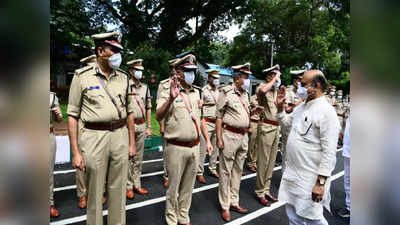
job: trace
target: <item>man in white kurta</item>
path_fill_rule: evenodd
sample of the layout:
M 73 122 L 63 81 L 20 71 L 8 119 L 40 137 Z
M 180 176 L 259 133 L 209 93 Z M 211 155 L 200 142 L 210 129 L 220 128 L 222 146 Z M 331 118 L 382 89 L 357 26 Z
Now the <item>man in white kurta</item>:
M 330 203 L 330 177 L 336 163 L 336 145 L 340 128 L 339 121 L 334 109 L 326 100 L 323 93 L 327 86 L 327 82 L 321 71 L 315 70 L 310 70 L 305 73 L 301 80 L 301 86 L 298 92 L 301 98 L 306 99 L 306 101 L 297 106 L 292 114 L 286 114 L 282 107 L 285 99 L 284 88 L 279 93 L 277 102 L 278 106 L 278 119 L 281 124 L 291 128 L 286 147 L 287 161 L 286 169 L 283 174 L 280 186 L 278 199 L 287 203 L 286 210 L 289 218 L 290 224 L 328 224 L 323 215 L 323 205 L 330 211 L 329 203 Z

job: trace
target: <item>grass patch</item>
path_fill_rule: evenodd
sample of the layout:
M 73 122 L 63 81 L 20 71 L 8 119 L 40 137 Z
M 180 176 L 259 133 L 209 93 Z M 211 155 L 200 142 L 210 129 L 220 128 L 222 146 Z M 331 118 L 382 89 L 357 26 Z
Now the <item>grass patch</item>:
M 151 126 L 152 136 L 161 136 L 160 131 L 160 127 L 155 115 L 155 110 L 152 110 L 151 117 Z M 67 104 L 65 101 L 64 103 L 60 103 L 60 107 L 62 112 L 63 118 L 63 120 L 67 122 Z

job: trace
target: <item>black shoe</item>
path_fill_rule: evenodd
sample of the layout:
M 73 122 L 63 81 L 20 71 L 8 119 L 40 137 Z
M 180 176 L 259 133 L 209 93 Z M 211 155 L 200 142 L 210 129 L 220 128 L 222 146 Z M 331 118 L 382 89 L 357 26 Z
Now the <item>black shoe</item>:
M 337 215 L 343 218 L 349 218 L 350 216 L 350 211 L 345 208 L 340 209 L 337 213 Z

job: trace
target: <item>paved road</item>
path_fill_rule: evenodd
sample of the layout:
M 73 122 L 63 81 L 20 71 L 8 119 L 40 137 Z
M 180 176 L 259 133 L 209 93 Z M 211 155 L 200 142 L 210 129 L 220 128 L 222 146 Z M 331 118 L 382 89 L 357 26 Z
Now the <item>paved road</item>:
M 232 219 L 229 223 L 225 223 L 220 216 L 217 192 L 218 192 L 218 180 L 206 174 L 207 184 L 201 184 L 196 181 L 190 213 L 191 221 L 194 225 L 213 225 L 226 224 L 237 225 L 241 224 L 252 225 L 284 225 L 288 224 L 283 201 L 275 203 L 270 207 L 264 207 L 257 202 L 254 194 L 255 178 L 255 174 L 245 169 L 245 173 L 242 177 L 240 193 L 240 204 L 249 208 L 250 213 L 246 215 L 242 215 L 234 212 L 231 213 Z M 131 225 L 165 225 L 164 215 L 165 205 L 165 189 L 162 185 L 162 152 L 150 152 L 145 154 L 144 159 L 146 162 L 143 167 L 142 186 L 148 189 L 150 193 L 146 196 L 136 195 L 134 200 L 127 200 L 127 224 Z M 55 197 L 56 205 L 60 211 L 61 215 L 59 218 L 51 220 L 51 224 L 86 224 L 86 211 L 78 208 L 77 204 L 75 180 L 75 172 L 68 163 L 63 165 L 57 165 L 55 169 Z M 337 163 L 333 174 L 336 175 L 331 187 L 332 199 L 331 206 L 333 212 L 345 205 L 345 194 L 343 188 L 343 160 L 341 154 L 341 150 L 337 154 Z M 272 179 L 272 193 L 276 195 L 279 188 L 279 184 L 281 177 L 281 170 L 278 162 Z M 340 218 L 325 211 L 325 215 L 330 225 L 342 225 L 349 224 L 349 220 Z M 106 216 L 104 216 L 104 224 L 106 224 Z

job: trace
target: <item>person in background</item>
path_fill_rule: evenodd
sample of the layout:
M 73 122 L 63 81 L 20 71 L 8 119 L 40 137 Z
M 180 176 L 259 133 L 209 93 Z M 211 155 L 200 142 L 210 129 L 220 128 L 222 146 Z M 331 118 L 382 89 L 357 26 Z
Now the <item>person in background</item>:
M 346 196 L 345 203 L 345 207 L 341 209 L 336 214 L 343 218 L 349 218 L 350 216 L 350 164 L 350 134 L 350 120 L 351 119 L 347 118 L 344 132 L 343 145 L 343 152 L 342 154 L 344 158 L 344 188 Z

